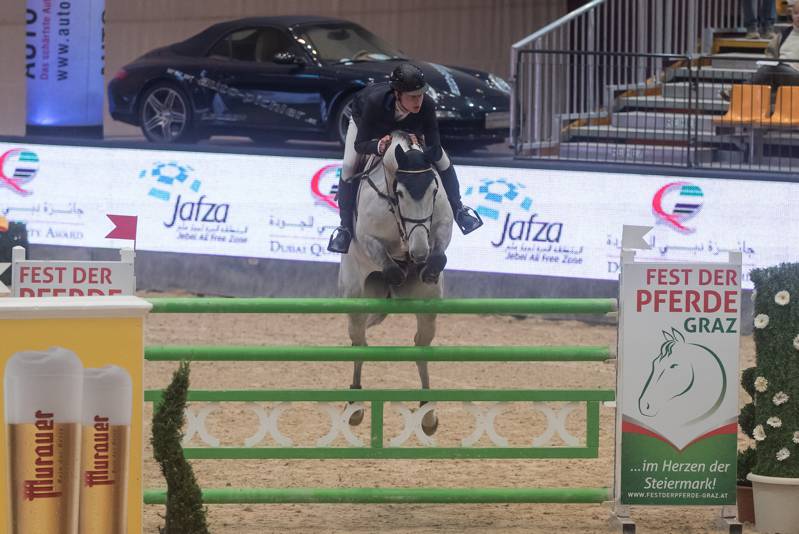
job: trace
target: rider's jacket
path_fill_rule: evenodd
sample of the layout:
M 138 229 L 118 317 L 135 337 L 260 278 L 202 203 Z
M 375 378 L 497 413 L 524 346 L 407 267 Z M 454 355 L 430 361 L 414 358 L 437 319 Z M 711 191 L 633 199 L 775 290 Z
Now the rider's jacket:
M 430 96 L 425 93 L 419 113 L 410 113 L 401 120 L 396 120 L 395 116 L 396 98 L 388 82 L 381 82 L 368 86 L 358 93 L 353 102 L 353 118 L 358 129 L 355 144 L 355 150 L 362 154 L 377 154 L 378 143 L 379 139 L 395 130 L 403 130 L 419 137 L 423 136 L 426 147 L 440 147 L 440 139 L 435 111 L 435 104 Z

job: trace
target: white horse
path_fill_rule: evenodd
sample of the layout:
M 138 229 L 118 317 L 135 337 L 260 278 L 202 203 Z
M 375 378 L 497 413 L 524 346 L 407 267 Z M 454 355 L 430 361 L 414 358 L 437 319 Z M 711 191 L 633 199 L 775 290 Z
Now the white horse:
M 429 155 L 417 145 L 412 146 L 409 137 L 401 132 L 393 132 L 390 145 L 381 161 L 376 162 L 360 180 L 356 205 L 354 238 L 348 253 L 341 258 L 338 283 L 341 296 L 349 298 L 408 298 L 429 299 L 442 297 L 443 271 L 447 261 L 445 253 L 451 239 L 453 216 L 445 191 Z M 348 320 L 349 335 L 353 346 L 367 346 L 366 329 L 381 322 L 386 315 L 350 314 Z M 417 330 L 414 340 L 415 346 L 430 346 L 435 334 L 436 314 L 417 314 Z M 429 435 L 435 432 L 439 421 L 429 406 L 423 418 L 423 430 Z M 417 361 L 422 388 L 430 389 L 427 361 Z M 361 389 L 362 361 L 355 361 L 352 389 Z M 363 410 L 358 410 L 350 418 L 350 425 L 359 425 L 363 418 Z

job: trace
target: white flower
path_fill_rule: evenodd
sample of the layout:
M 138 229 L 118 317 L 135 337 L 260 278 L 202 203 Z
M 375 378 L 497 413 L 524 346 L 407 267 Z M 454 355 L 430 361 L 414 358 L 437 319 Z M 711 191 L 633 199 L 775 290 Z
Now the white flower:
M 780 391 L 773 396 L 772 400 L 774 404 L 775 405 L 779 406 L 788 402 L 789 398 L 789 396 L 785 393 L 781 391 Z
M 799 444 L 799 431 L 795 431 L 793 435 L 793 439 L 792 440 L 795 444 Z
M 757 295 L 757 291 L 755 290 L 753 290 L 751 294 L 751 301 L 754 303 L 756 300 Z
M 775 428 L 779 428 L 782 426 L 782 422 L 780 418 L 775 416 L 768 418 L 767 423 L 768 425 Z
M 790 300 L 790 295 L 788 291 L 782 290 L 777 293 L 774 298 L 776 304 L 783 306 L 789 304 Z
M 778 461 L 783 461 L 789 457 L 790 457 L 790 453 L 788 449 L 786 448 L 782 448 L 776 453 L 776 457 Z
M 753 430 L 753 436 L 756 441 L 761 441 L 765 440 L 766 436 L 762 425 L 757 425 Z
M 768 386 L 768 380 L 764 377 L 760 376 L 755 379 L 754 386 L 757 391 L 762 393 L 766 391 Z
M 798 335 L 794 338 L 793 343 L 793 345 L 796 350 L 799 350 L 799 335 Z
M 768 315 L 764 314 L 758 314 L 754 319 L 754 326 L 759 329 L 765 329 L 769 322 L 769 318 Z

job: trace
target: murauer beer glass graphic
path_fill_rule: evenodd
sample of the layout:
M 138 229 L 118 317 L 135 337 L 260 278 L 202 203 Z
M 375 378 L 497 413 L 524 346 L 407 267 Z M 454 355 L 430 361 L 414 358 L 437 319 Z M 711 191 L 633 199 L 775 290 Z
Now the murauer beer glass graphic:
M 81 479 L 79 532 L 83 534 L 125 534 L 127 530 L 127 496 L 131 416 L 132 410 L 132 381 L 127 371 L 117 366 L 110 365 L 105 367 L 85 370 L 84 376 Z
M 5 415 L 7 434 L 7 452 L 8 484 L 10 495 L 10 534 L 76 534 L 78 530 L 78 514 L 82 395 L 83 367 L 78 357 L 67 349 L 55 347 L 45 351 L 16 352 L 7 362 L 4 375 Z

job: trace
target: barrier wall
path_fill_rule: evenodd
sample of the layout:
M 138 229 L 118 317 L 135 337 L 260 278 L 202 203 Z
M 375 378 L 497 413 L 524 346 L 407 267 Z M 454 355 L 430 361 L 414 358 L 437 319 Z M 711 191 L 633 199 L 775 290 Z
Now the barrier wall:
M 334 265 L 339 259 L 325 250 L 328 235 L 338 220 L 333 196 L 339 161 L 305 157 L 0 143 L 0 215 L 27 223 L 31 244 L 90 248 L 119 247 L 124 243 L 103 238 L 111 228 L 106 213 L 140 216 L 138 251 L 248 259 L 246 263 L 275 260 Z M 791 260 L 790 244 L 799 241 L 799 216 L 788 204 L 799 192 L 799 183 L 783 182 L 465 165 L 457 165 L 465 201 L 479 210 L 487 226 L 469 237 L 455 235 L 448 254 L 451 271 L 616 281 L 622 224 L 655 225 L 651 240 L 654 249 L 641 260 L 710 261 L 729 250 L 741 250 L 744 260 L 744 288 L 750 288 L 749 269 Z
M 341 459 L 597 459 L 600 439 L 600 403 L 616 400 L 613 389 L 495 389 L 387 389 L 189 390 L 188 423 L 183 442 L 185 457 L 196 460 Z M 596 362 L 615 358 L 607 346 L 392 347 L 370 346 L 162 346 L 146 348 L 145 357 L 148 361 L 373 361 L 408 362 L 420 360 L 439 361 Z M 153 313 L 300 313 L 355 313 L 544 314 L 614 314 L 617 308 L 616 299 L 296 299 L 150 298 Z M 610 487 L 546 488 L 537 487 L 417 488 L 236 488 L 203 488 L 203 501 L 207 504 L 253 503 L 601 503 L 611 499 Z M 206 418 L 219 402 L 242 403 L 259 415 L 258 429 L 242 446 L 217 439 L 206 426 Z M 310 403 L 330 416 L 330 430 L 310 445 L 296 442 L 279 431 L 279 420 L 291 403 Z M 474 428 L 452 429 L 462 438 L 457 446 L 436 445 L 434 433 L 424 430 L 423 417 L 442 403 L 460 405 L 474 417 Z M 498 434 L 493 420 L 512 403 L 521 403 L 545 414 L 546 424 L 529 429 L 531 439 L 520 445 Z M 362 439 L 350 430 L 350 415 L 359 410 L 369 413 L 369 437 Z M 575 408 L 586 415 L 579 437 L 571 434 L 564 423 Z M 397 435 L 384 426 L 385 412 L 395 409 L 403 416 L 403 427 Z M 165 504 L 167 494 L 164 489 L 147 489 L 144 498 L 146 504 Z M 146 391 L 145 401 L 160 403 L 162 390 Z M 197 403 L 213 403 L 210 407 L 197 408 Z M 406 405 L 421 407 L 412 413 Z M 349 406 L 342 412 L 341 405 L 349 400 Z

